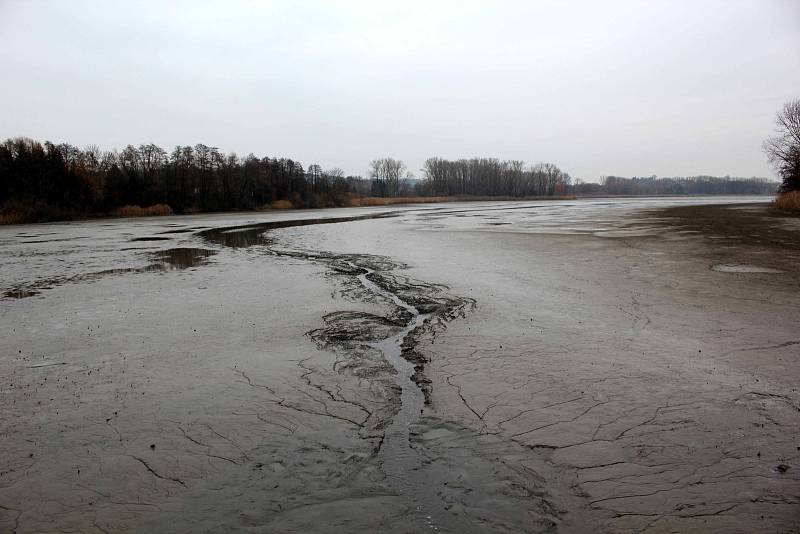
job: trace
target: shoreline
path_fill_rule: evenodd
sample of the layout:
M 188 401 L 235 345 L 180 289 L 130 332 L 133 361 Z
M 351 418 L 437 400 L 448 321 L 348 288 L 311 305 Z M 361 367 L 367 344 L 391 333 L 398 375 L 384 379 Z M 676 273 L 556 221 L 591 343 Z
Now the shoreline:
M 141 213 L 140 215 L 106 213 L 88 214 L 79 215 L 71 218 L 58 218 L 50 220 L 34 220 L 19 222 L 6 222 L 14 217 L 3 217 L 4 213 L 0 212 L 0 227 L 31 224 L 41 224 L 76 221 L 110 220 L 127 219 L 145 219 L 163 217 L 179 217 L 200 215 L 286 212 L 346 208 L 375 207 L 413 205 L 417 204 L 421 205 L 436 203 L 493 201 L 526 201 L 575 200 L 576 196 L 562 196 L 527 197 L 487 196 L 414 197 L 370 197 L 352 198 L 347 205 L 312 207 L 293 206 L 290 202 L 286 206 L 283 201 L 275 201 L 274 204 L 248 210 L 171 212 L 171 208 L 166 205 L 159 205 L 169 209 L 171 213 L 146 212 L 154 207 L 126 206 L 115 209 L 131 208 Z
M 221 215 L 271 213 L 302 211 L 314 211 L 330 209 L 379 207 L 421 205 L 443 203 L 478 202 L 514 202 L 619 199 L 638 199 L 655 198 L 659 199 L 680 198 L 761 197 L 774 199 L 777 195 L 687 195 L 592 195 L 580 196 L 576 195 L 535 197 L 480 196 L 470 197 L 466 196 L 440 197 L 365 197 L 352 205 L 324 207 L 265 207 L 260 209 L 227 211 L 189 212 L 132 216 L 128 215 L 98 214 L 93 214 L 71 218 L 40 221 L 16 222 L 5 222 L 0 216 L 0 227 L 72 222 L 136 219 L 149 219 L 174 217 L 179 218 L 200 215 Z

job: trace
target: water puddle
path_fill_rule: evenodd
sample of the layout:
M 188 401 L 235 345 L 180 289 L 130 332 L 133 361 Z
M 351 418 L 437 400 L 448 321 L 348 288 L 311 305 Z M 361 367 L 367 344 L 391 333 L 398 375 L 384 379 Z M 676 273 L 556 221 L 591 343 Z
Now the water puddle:
M 357 216 L 334 218 L 320 218 L 278 221 L 274 221 L 234 227 L 208 229 L 197 233 L 203 238 L 212 243 L 234 248 L 245 248 L 257 245 L 267 245 L 269 240 L 263 235 L 266 231 L 275 229 L 309 225 L 339 223 L 397 216 L 395 212 Z
M 32 297 L 40 294 L 42 290 L 69 283 L 76 283 L 94 281 L 105 277 L 129 274 L 160 272 L 187 269 L 204 264 L 210 256 L 216 254 L 215 250 L 200 248 L 175 248 L 155 252 L 150 255 L 152 262 L 146 265 L 138 267 L 125 267 L 108 269 L 67 277 L 43 279 L 8 290 L 3 293 L 3 298 L 20 299 Z
M 211 249 L 195 248 L 174 248 L 157 252 L 153 254 L 153 258 L 167 269 L 185 269 L 194 267 L 204 264 L 208 258 L 217 252 Z

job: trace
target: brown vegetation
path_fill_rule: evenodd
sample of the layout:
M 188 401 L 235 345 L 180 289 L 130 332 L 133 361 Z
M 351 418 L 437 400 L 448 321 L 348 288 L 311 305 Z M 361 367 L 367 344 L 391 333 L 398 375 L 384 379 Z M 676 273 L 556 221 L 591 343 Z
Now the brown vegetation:
M 13 224 L 22 224 L 29 223 L 33 221 L 40 222 L 45 222 L 78 218 L 87 216 L 86 214 L 77 209 L 58 206 L 44 200 L 35 200 L 25 201 L 17 199 L 13 199 L 0 204 L 0 225 Z
M 163 204 L 156 204 L 148 207 L 143 207 L 136 205 L 126 205 L 119 208 L 113 212 L 113 215 L 119 217 L 135 217 L 158 216 L 165 216 L 170 215 L 174 212 L 169 205 Z
M 800 214 L 800 191 L 792 191 L 780 195 L 775 201 L 775 206 L 780 210 L 796 214 Z
M 25 214 L 22 212 L 17 210 L 0 213 L 0 225 L 19 224 L 26 222 Z
M 291 201 L 287 200 L 277 200 L 268 205 L 268 209 L 279 209 L 277 210 L 293 209 L 295 206 Z

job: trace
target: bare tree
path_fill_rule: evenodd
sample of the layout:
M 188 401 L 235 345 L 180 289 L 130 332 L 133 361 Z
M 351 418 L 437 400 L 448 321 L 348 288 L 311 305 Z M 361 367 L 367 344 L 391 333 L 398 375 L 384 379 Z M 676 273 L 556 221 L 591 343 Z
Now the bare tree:
M 763 147 L 770 162 L 781 176 L 783 182 L 781 188 L 781 192 L 795 191 L 800 190 L 800 98 L 785 104 L 783 108 L 776 116 L 776 133 L 764 141 Z
M 396 196 L 399 191 L 400 180 L 404 175 L 406 168 L 405 164 L 400 160 L 396 160 L 390 157 L 387 157 L 374 160 L 370 162 L 370 176 L 376 183 L 379 196 Z
M 311 186 L 312 192 L 318 192 L 321 188 L 322 183 L 323 179 L 323 175 L 322 168 L 317 164 L 310 164 L 306 171 L 306 178 L 309 182 Z
M 324 171 L 323 175 L 324 174 L 332 180 L 339 179 L 344 177 L 344 171 L 340 168 L 334 167 Z
M 524 162 L 520 160 L 500 160 L 496 158 L 476 158 L 451 161 L 435 157 L 427 159 L 422 170 L 425 178 L 420 190 L 428 193 L 450 195 L 505 196 L 523 197 L 533 195 L 540 196 L 562 194 L 566 192 L 571 180 L 570 176 L 553 164 L 538 164 L 526 169 Z

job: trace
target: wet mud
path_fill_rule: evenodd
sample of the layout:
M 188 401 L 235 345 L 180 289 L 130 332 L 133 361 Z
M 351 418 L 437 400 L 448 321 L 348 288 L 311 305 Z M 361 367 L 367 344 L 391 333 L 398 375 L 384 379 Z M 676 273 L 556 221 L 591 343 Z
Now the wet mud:
M 243 230 L 249 234 L 246 239 L 234 239 L 232 247 L 264 245 L 264 251 L 277 256 L 305 260 L 326 266 L 330 277 L 341 287 L 341 294 L 349 300 L 380 303 L 389 310 L 385 315 L 345 310 L 331 312 L 322 317 L 324 326 L 306 333 L 319 347 L 338 354 L 334 367 L 337 372 L 378 380 L 385 402 L 380 409 L 362 407 L 364 418 L 356 422 L 363 437 L 377 438 L 373 460 L 385 478 L 385 490 L 399 498 L 410 513 L 404 523 L 403 530 L 416 531 L 425 530 L 498 532 L 528 530 L 547 532 L 556 530 L 567 508 L 558 508 L 559 499 L 547 485 L 541 473 L 548 468 L 544 463 L 533 461 L 526 468 L 512 468 L 499 455 L 525 455 L 519 446 L 481 435 L 430 416 L 422 418 L 423 406 L 431 404 L 433 384 L 424 371 L 430 359 L 416 347 L 423 339 L 432 340 L 455 318 L 463 318 L 477 306 L 474 299 L 454 296 L 446 285 L 421 281 L 399 274 L 407 266 L 387 257 L 361 254 L 345 254 L 285 248 L 266 235 L 273 227 L 261 225 Z M 219 243 L 228 243 L 221 237 L 239 234 L 223 230 L 206 239 Z M 331 399 L 343 400 L 328 389 Z M 319 525 L 304 525 L 314 531 Z
M 431 383 L 423 371 L 428 359 L 415 348 L 421 336 L 435 336 L 436 328 L 444 328 L 446 322 L 462 316 L 475 307 L 475 300 L 449 295 L 447 286 L 414 280 L 391 271 L 405 267 L 387 258 L 379 257 L 346 255 L 340 256 L 322 253 L 301 253 L 284 251 L 277 254 L 289 254 L 293 257 L 304 257 L 310 260 L 327 264 L 333 274 L 350 279 L 340 281 L 349 297 L 369 301 L 378 297 L 391 307 L 391 312 L 386 316 L 378 316 L 362 312 L 340 311 L 331 313 L 323 317 L 326 327 L 307 333 L 322 347 L 348 351 L 355 354 L 361 351 L 379 349 L 382 344 L 387 346 L 380 350 L 395 352 L 414 367 L 408 378 L 420 387 L 426 403 L 430 402 Z
M 384 316 L 361 311 L 342 310 L 329 313 L 322 317 L 324 326 L 306 333 L 319 347 L 337 354 L 334 370 L 361 378 L 369 378 L 379 385 L 384 404 L 377 409 L 359 406 L 365 412 L 362 420 L 356 422 L 363 437 L 377 438 L 373 460 L 387 479 L 387 490 L 399 497 L 412 511 L 411 529 L 430 528 L 455 531 L 468 525 L 457 514 L 445 513 L 450 507 L 438 507 L 439 496 L 432 494 L 424 460 L 411 444 L 411 428 L 418 424 L 423 404 L 430 404 L 432 382 L 425 374 L 426 357 L 415 348 L 419 340 L 444 328 L 446 321 L 463 316 L 475 307 L 475 300 L 450 295 L 447 286 L 415 280 L 394 272 L 407 266 L 386 257 L 361 254 L 338 255 L 323 251 L 296 250 L 278 246 L 264 234 L 277 226 L 260 225 L 232 232 L 223 230 L 212 235 L 202 234 L 207 240 L 236 248 L 265 244 L 264 251 L 273 255 L 308 261 L 327 266 L 329 277 L 334 277 L 348 299 L 369 302 L 379 301 L 389 311 Z M 279 228 L 317 224 L 314 220 L 304 220 L 295 225 L 280 222 Z M 333 400 L 343 400 L 334 393 L 327 391 Z M 231 245 L 225 236 L 237 235 Z M 245 239 L 238 239 L 243 233 L 248 234 Z
M 682 206 L 646 212 L 647 217 L 669 233 L 680 233 L 697 236 L 704 246 L 697 253 L 709 258 L 712 270 L 720 272 L 746 274 L 761 274 L 800 273 L 800 218 L 782 212 L 768 204 L 755 204 L 708 206 Z M 779 283 L 785 283 L 785 278 L 781 278 Z
M 0 298 L 2 397 L 5 409 L 0 421 L 0 531 L 28 532 L 209 531 L 328 532 L 791 532 L 800 527 L 798 348 L 798 278 L 793 220 L 771 216 L 766 205 L 714 206 L 678 205 L 701 200 L 637 200 L 463 205 L 345 213 L 345 217 L 257 222 L 248 215 L 108 223 L 108 232 L 90 225 L 28 227 L 0 234 L 0 257 L 6 274 L 1 290 L 28 298 Z M 160 242 L 132 238 L 171 235 L 168 249 Z

